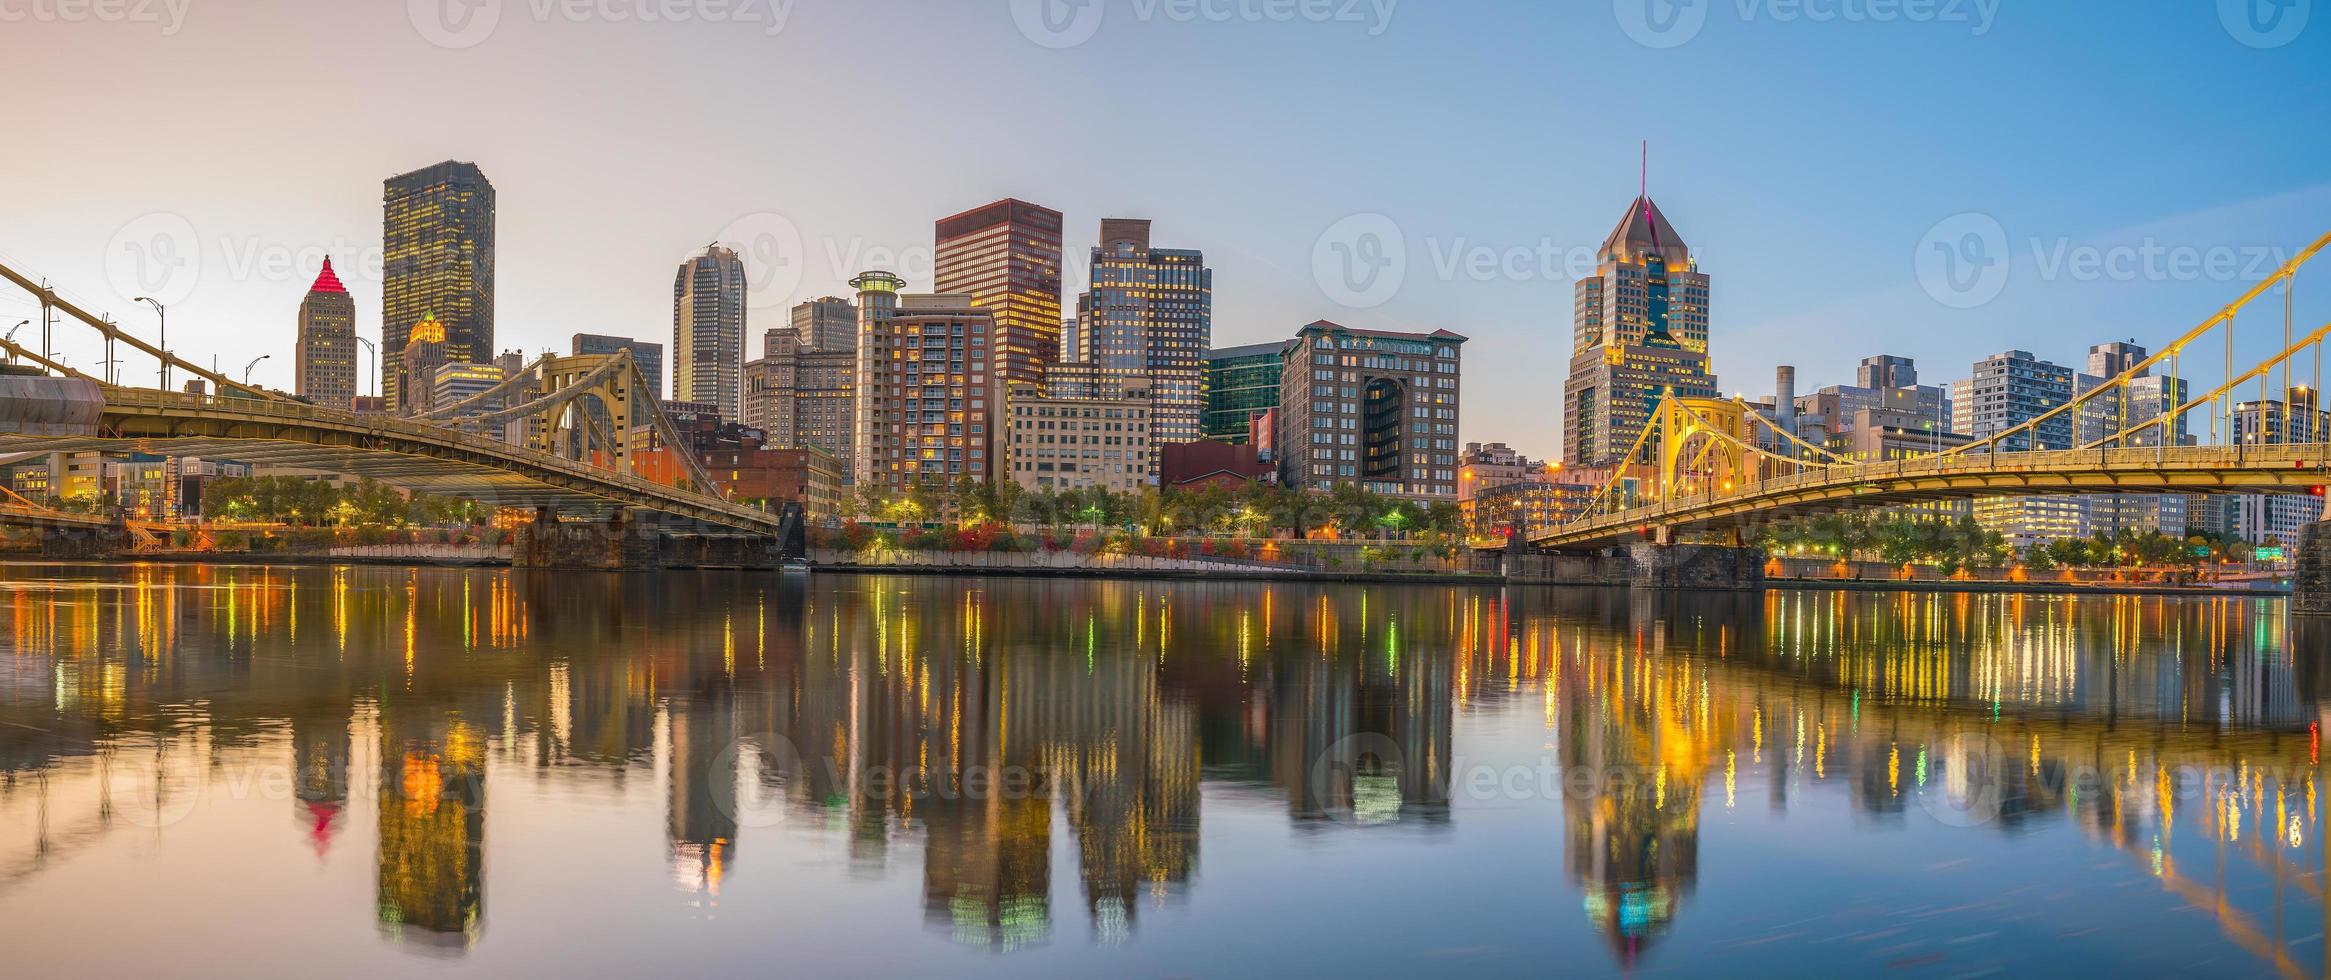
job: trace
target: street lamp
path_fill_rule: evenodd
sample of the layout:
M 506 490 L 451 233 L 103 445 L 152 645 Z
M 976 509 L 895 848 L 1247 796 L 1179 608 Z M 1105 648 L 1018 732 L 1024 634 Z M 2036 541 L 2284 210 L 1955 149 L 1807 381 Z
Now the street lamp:
M 365 347 L 371 353 L 373 360 L 373 369 L 368 376 L 372 379 L 376 397 L 379 393 L 379 386 L 378 365 L 379 357 L 377 345 L 368 339 L 361 336 L 352 334 L 354 340 Z
M 266 360 L 271 359 L 272 355 L 261 355 L 250 362 L 246 366 L 243 373 L 243 379 L 246 389 L 248 389 L 252 372 L 258 364 Z
M 7 331 L 6 340 L 12 345 L 17 331 L 30 324 L 30 319 L 19 320 L 19 323 L 13 326 Z M 11 350 L 8 357 L 9 363 L 14 363 L 16 358 L 13 350 Z
M 167 332 L 166 309 L 161 302 L 151 297 L 139 296 L 132 301 L 148 303 L 156 311 L 160 325 L 159 347 L 163 350 L 160 359 L 160 388 L 164 391 L 169 390 L 169 379 L 170 357 L 167 342 Z

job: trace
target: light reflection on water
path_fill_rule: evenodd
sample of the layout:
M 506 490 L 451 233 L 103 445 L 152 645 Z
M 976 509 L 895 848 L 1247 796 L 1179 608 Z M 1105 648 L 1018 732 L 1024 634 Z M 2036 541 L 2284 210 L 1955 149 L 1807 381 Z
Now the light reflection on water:
M 700 575 L 629 577 L 450 570 L 0 566 L 0 944 L 28 975 L 144 969 L 222 976 L 789 968 L 863 974 L 1131 974 L 1771 972 L 1788 965 L 1949 975 L 1994 968 L 2122 969 L 2228 975 L 2323 973 L 2325 862 L 2319 743 L 2325 638 L 2288 636 L 2279 601 L 1810 593 L 1708 598 L 1531 589 Z

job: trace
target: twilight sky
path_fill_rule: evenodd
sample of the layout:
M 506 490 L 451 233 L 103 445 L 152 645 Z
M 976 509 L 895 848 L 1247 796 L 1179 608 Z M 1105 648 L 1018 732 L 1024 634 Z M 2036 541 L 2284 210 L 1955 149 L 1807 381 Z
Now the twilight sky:
M 1804 388 L 1846 381 L 1865 354 L 1914 355 L 1927 381 L 1948 381 L 1988 352 L 2019 347 L 2070 364 L 2106 339 L 2166 340 L 2219 308 L 2331 223 L 2331 9 L 2300 0 L 2156 3 L 2001 0 L 559 0 L 0 0 L 0 66 L 13 111 L 0 140 L 0 259 L 137 329 L 154 326 L 139 291 L 170 300 L 172 348 L 215 355 L 229 372 L 266 353 L 255 377 L 288 388 L 295 308 L 326 253 L 356 296 L 361 332 L 378 337 L 381 179 L 446 158 L 477 161 L 499 190 L 498 341 L 537 353 L 582 330 L 668 341 L 674 264 L 709 240 L 733 240 L 756 256 L 755 338 L 796 300 L 841 291 L 854 271 L 887 266 L 927 288 L 933 219 L 1007 195 L 1066 212 L 1072 296 L 1102 216 L 1152 217 L 1161 246 L 1204 248 L 1216 273 L 1216 345 L 1280 339 L 1310 320 L 1468 334 L 1463 436 L 1556 455 L 1573 283 L 1637 189 L 1638 140 L 1651 141 L 1650 189 L 1713 279 L 1713 358 L 1726 392 L 1769 393 L 1774 364 L 1797 363 Z M 2330 266 L 2297 290 L 2306 330 L 2331 311 Z M 74 366 L 93 369 L 103 353 L 69 327 L 59 337 Z M 0 292 L 0 328 L 38 313 L 29 296 Z

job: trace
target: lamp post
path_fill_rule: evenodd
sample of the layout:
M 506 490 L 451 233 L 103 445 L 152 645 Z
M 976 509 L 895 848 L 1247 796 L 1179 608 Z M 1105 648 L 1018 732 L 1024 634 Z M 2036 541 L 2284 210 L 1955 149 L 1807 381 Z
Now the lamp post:
M 7 341 L 12 344 L 17 331 L 30 324 L 30 319 L 25 319 L 10 328 L 7 332 L 6 337 Z M 13 349 L 8 356 L 9 363 L 14 363 L 16 358 Z
M 263 361 L 271 359 L 272 355 L 261 355 L 247 364 L 243 372 L 243 379 L 247 391 L 249 387 L 251 375 L 256 366 Z
M 379 395 L 379 384 L 378 367 L 379 357 L 377 345 L 368 339 L 358 335 L 352 334 L 353 339 L 364 347 L 372 356 L 373 369 L 369 374 L 375 389 L 375 396 Z
M 147 303 L 156 311 L 160 327 L 159 346 L 162 351 L 160 359 L 160 389 L 166 392 L 169 388 L 170 355 L 167 340 L 167 331 L 166 308 L 161 302 L 151 297 L 139 296 L 132 301 Z

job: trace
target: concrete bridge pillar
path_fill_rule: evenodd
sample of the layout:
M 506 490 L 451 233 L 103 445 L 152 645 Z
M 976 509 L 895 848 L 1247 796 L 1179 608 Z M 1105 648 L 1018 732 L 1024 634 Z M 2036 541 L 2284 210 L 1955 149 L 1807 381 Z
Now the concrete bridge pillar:
M 1654 542 L 1636 542 L 1630 548 L 1631 572 L 1630 585 L 1637 590 L 1745 591 L 1763 590 L 1765 582 L 1764 570 L 1769 556 L 1762 548 L 1719 545 L 1665 544 Z
M 41 552 L 44 559 L 56 561 L 96 561 L 116 558 L 128 551 L 131 546 L 126 526 L 117 524 L 107 528 L 49 528 L 41 534 Z
M 2292 607 L 2295 615 L 2331 619 L 2331 521 L 2312 525 L 2303 531 L 2297 556 L 2293 587 Z
M 661 567 L 655 533 L 643 533 L 628 510 L 619 510 L 604 521 L 588 522 L 560 522 L 551 508 L 539 508 L 533 521 L 518 528 L 513 543 L 512 559 L 514 567 L 614 571 L 651 570 Z

